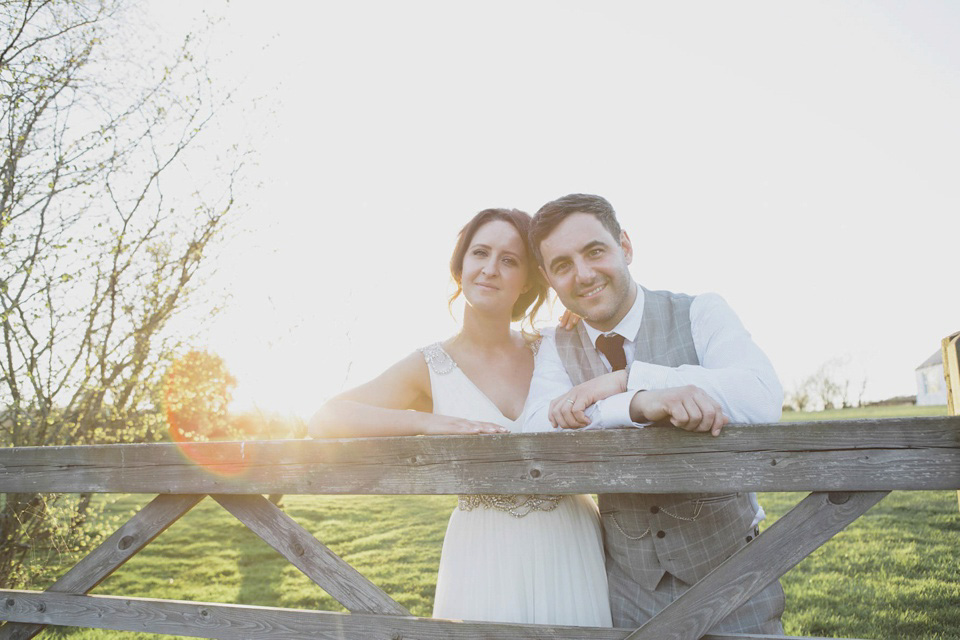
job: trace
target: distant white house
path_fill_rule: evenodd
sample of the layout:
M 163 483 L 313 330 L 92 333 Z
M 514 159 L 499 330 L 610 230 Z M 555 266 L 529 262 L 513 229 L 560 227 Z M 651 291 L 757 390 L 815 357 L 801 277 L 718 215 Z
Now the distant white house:
M 917 392 L 916 405 L 947 405 L 947 392 L 942 359 L 942 351 L 938 350 L 921 364 L 916 370 Z

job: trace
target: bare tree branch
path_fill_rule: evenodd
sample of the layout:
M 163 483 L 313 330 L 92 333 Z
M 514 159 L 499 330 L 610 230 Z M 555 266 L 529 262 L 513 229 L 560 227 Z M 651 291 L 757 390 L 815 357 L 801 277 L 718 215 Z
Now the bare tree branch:
M 120 0 L 80 3 L 64 0 L 0 1 L 0 16 L 8 26 L 0 43 L 0 327 L 4 340 L 0 361 L 0 446 L 102 443 L 160 437 L 163 418 L 157 388 L 183 337 L 171 333 L 171 320 L 191 304 L 198 277 L 208 268 L 210 249 L 218 243 L 237 203 L 235 192 L 243 165 L 243 153 L 235 153 L 223 172 L 210 174 L 210 188 L 188 187 L 191 167 L 210 165 L 212 158 L 198 145 L 232 97 L 217 91 L 198 52 L 204 41 L 193 32 L 165 53 L 159 41 L 152 50 L 120 41 L 132 32 L 125 20 L 135 5 Z M 90 500 L 17 494 L 0 503 L 0 580 L 12 585 L 26 580 L 24 560 L 59 538 L 45 514 L 67 508 L 67 522 L 82 524 Z

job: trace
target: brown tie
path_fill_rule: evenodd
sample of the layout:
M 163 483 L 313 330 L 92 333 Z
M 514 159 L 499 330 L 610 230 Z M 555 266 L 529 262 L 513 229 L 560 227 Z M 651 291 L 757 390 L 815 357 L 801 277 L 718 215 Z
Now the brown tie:
M 596 341 L 596 345 L 599 351 L 605 355 L 612 367 L 613 371 L 618 371 L 626 368 L 626 357 L 623 349 L 624 337 L 618 334 L 614 334 L 609 336 L 601 334 Z

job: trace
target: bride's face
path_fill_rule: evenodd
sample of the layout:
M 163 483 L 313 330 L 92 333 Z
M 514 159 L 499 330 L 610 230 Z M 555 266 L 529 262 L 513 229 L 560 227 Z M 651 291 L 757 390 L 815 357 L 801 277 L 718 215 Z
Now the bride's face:
M 462 269 L 461 284 L 467 303 L 471 306 L 493 311 L 502 309 L 509 315 L 519 296 L 530 288 L 527 284 L 530 265 L 525 243 L 514 226 L 503 220 L 492 220 L 477 229 L 464 255 Z

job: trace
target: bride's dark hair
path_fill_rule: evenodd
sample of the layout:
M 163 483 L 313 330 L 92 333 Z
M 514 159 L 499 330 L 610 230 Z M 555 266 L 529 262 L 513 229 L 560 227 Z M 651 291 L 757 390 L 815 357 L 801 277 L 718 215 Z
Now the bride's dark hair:
M 529 238 L 529 231 L 532 219 L 530 215 L 517 209 L 491 208 L 480 211 L 460 230 L 450 262 L 450 273 L 458 288 L 448 301 L 452 303 L 462 292 L 461 284 L 463 261 L 475 233 L 483 225 L 494 220 L 502 220 L 513 225 L 523 240 L 526 251 L 526 259 L 528 271 L 527 282 L 530 288 L 519 296 L 512 310 L 512 320 L 517 321 L 526 318 L 532 330 L 534 316 L 547 298 L 547 286 L 537 268 L 537 263 Z

